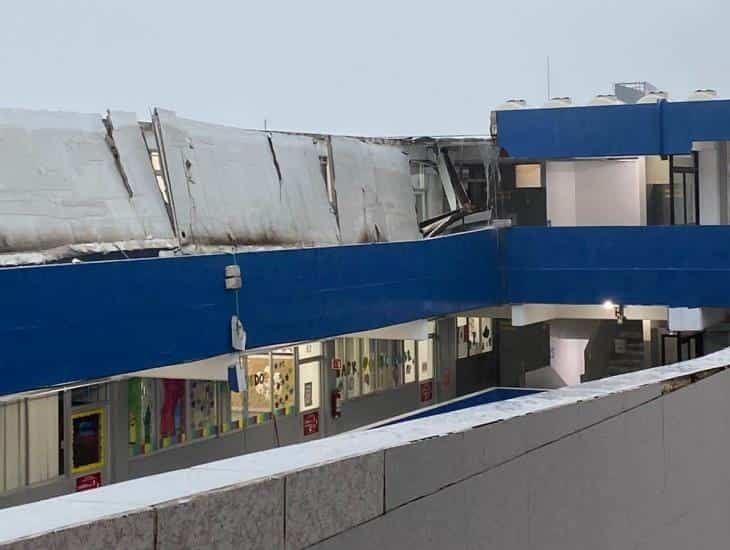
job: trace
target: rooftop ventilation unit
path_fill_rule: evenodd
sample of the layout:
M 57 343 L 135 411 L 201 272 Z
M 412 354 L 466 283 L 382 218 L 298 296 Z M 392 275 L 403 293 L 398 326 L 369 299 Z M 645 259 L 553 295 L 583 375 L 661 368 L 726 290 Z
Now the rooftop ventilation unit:
M 656 103 L 662 100 L 668 100 L 668 96 L 667 92 L 658 90 L 657 91 L 651 92 L 645 95 L 636 102 L 640 104 L 652 103 Z
M 712 100 L 718 98 L 718 92 L 713 89 L 697 89 L 689 96 L 688 100 L 693 101 Z
M 616 105 L 625 104 L 615 96 L 617 95 L 609 94 L 597 94 L 587 105 L 593 106 Z
M 507 110 L 522 109 L 527 107 L 527 102 L 523 99 L 510 99 L 505 102 L 497 107 L 495 110 Z
M 573 106 L 573 101 L 571 97 L 554 97 L 547 101 L 544 105 L 545 108 L 553 108 L 568 107 Z
M 526 100 L 522 99 L 509 99 L 494 109 L 490 114 L 490 135 L 496 139 L 498 130 L 497 131 L 496 113 L 497 111 L 514 110 L 524 109 L 528 107 Z

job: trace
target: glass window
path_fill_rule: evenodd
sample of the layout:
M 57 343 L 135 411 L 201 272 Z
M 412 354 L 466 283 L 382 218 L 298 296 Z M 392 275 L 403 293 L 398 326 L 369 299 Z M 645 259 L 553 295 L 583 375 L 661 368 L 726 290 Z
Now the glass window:
M 245 425 L 244 418 L 245 408 L 245 392 L 235 392 L 231 391 L 228 382 L 217 382 L 217 388 L 218 392 L 217 397 L 219 412 L 219 432 L 224 433 L 242 429 Z
M 519 164 L 515 166 L 515 188 L 539 188 L 542 186 L 541 181 L 541 164 Z
M 322 346 L 321 342 L 308 342 L 298 346 L 298 358 L 301 360 L 314 358 L 322 355 Z
M 468 357 L 469 351 L 469 336 L 468 319 L 465 317 L 457 317 L 457 358 L 461 359 L 462 358 Z
M 260 355 L 251 355 L 247 357 L 248 380 L 248 409 L 249 415 L 248 424 L 257 424 L 265 422 L 271 418 L 272 406 L 272 379 L 271 375 L 270 354 L 262 354 Z
M 186 381 L 182 379 L 161 379 L 159 385 L 157 405 L 159 424 L 159 448 L 166 448 L 186 441 L 186 422 L 187 418 L 186 401 Z
M 419 366 L 418 372 L 419 380 L 422 381 L 428 380 L 433 378 L 433 341 L 430 337 L 429 339 L 417 341 L 417 358 Z
M 192 431 L 191 435 L 193 439 L 203 438 L 217 435 L 218 427 L 218 411 L 216 401 L 216 385 L 213 381 L 191 380 L 188 382 L 189 392 L 189 400 L 191 427 Z
M 321 360 L 299 363 L 299 394 L 300 410 L 305 411 L 320 408 L 320 370 Z
M 372 346 L 372 341 L 366 337 L 361 340 L 360 352 L 361 376 L 361 394 L 364 395 L 372 393 L 375 387 L 375 370 L 373 361 Z
M 470 317 L 467 324 L 468 330 L 468 345 L 469 355 L 475 355 L 480 353 L 480 342 L 481 338 L 480 331 L 480 318 Z
M 143 378 L 133 378 L 128 381 L 128 424 L 129 456 L 148 454 L 156 449 L 157 438 L 155 432 L 156 423 L 152 420 L 155 409 L 155 379 Z
M 340 396 L 343 401 L 347 399 L 347 395 L 344 368 L 346 343 L 344 338 L 337 338 L 335 341 L 335 348 L 332 368 L 334 369 L 336 389 L 340 392 Z M 338 365 L 342 368 L 338 368 L 334 365 Z
M 343 373 L 345 380 L 347 399 L 360 396 L 361 377 L 360 368 L 360 339 L 352 338 L 347 338 L 345 344 L 345 360 L 343 364 Z
M 481 318 L 480 328 L 481 332 L 480 345 L 480 352 L 484 353 L 493 351 L 493 335 L 492 328 L 493 326 L 491 318 Z
M 412 340 L 408 340 L 404 342 L 404 383 L 411 383 L 416 381 L 416 342 Z
M 28 484 L 47 480 L 56 477 L 63 472 L 61 463 L 59 459 L 61 435 L 63 431 L 62 394 L 55 393 L 45 397 L 27 399 L 28 435 Z
M 97 403 L 107 400 L 107 384 L 99 384 L 71 389 L 71 394 L 72 406 L 79 406 Z
M 104 438 L 104 409 L 95 409 L 93 410 L 80 412 L 72 414 L 72 473 L 81 473 L 102 468 L 104 464 L 103 442 Z
M 396 387 L 403 384 L 404 377 L 403 373 L 405 360 L 403 341 L 390 341 L 390 371 L 392 387 Z
M 273 394 L 273 409 L 276 414 L 281 415 L 287 415 L 296 413 L 295 398 L 295 378 L 294 359 L 293 355 L 279 355 L 275 353 L 272 357 L 273 372 L 272 376 Z

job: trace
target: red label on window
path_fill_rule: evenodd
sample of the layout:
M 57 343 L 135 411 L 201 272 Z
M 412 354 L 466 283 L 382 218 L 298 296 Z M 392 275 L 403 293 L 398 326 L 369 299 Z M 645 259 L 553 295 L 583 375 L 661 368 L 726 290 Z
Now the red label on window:
M 426 402 L 431 401 L 433 397 L 433 384 L 432 380 L 420 383 L 420 402 Z
M 97 488 L 102 485 L 101 475 L 100 471 L 96 473 L 90 474 L 79 477 L 76 480 L 76 492 L 78 492 Z
M 303 432 L 304 436 L 312 435 L 319 432 L 319 411 L 303 414 Z
M 336 370 L 338 371 L 342 369 L 342 360 L 338 358 L 333 358 L 332 361 L 332 369 Z

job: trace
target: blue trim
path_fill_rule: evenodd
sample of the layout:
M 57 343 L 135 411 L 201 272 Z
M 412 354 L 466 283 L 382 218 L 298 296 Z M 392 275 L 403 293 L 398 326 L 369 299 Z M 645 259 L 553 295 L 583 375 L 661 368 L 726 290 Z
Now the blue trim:
M 158 258 L 0 269 L 0 299 L 4 313 L 0 320 L 0 395 L 202 359 L 230 351 L 230 317 L 236 313 L 235 293 L 224 289 L 224 267 L 236 261 L 241 265 L 244 286 L 239 293 L 239 315 L 247 331 L 249 348 L 322 338 L 500 304 L 521 303 L 599 304 L 608 299 L 620 304 L 684 307 L 730 307 L 730 226 L 659 226 L 651 227 L 518 227 L 502 230 L 483 230 L 422 241 L 245 253 L 241 254 Z
M 497 142 L 512 157 L 519 159 L 557 159 L 614 156 L 682 154 L 690 153 L 693 142 L 730 140 L 730 100 L 713 100 L 711 101 L 661 102 L 653 104 L 642 104 L 514 110 L 496 112 L 498 133 Z
M 501 295 L 497 269 L 497 231 L 481 231 L 422 241 L 245 253 L 237 255 L 212 255 L 115 261 L 0 269 L 0 300 L 4 313 L 0 319 L 0 395 L 80 380 L 92 379 L 206 358 L 231 351 L 230 319 L 236 312 L 235 292 L 224 290 L 224 267 L 237 260 L 241 267 L 244 285 L 239 294 L 239 315 L 247 331 L 249 348 L 331 336 L 496 304 Z
M 601 304 L 607 299 L 619 304 L 646 305 L 665 305 L 673 307 L 730 307 L 730 251 L 730 226 L 653 226 L 649 227 L 581 227 L 547 228 L 519 227 L 508 230 L 503 234 L 504 264 L 508 285 L 505 301 L 510 303 Z

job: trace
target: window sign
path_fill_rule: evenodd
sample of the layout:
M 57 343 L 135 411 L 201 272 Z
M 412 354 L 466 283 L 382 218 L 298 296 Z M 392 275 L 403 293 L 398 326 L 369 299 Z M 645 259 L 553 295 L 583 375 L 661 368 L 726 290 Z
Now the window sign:
M 416 341 L 408 340 L 404 342 L 404 383 L 411 383 L 416 381 L 417 368 L 416 363 Z
M 320 360 L 299 363 L 299 388 L 300 410 L 304 411 L 316 409 L 320 408 Z
M 158 400 L 160 448 L 166 448 L 186 441 L 186 426 L 187 418 L 186 395 L 186 384 L 184 379 L 161 379 L 160 392 Z
M 272 355 L 272 360 L 273 372 L 272 376 L 273 394 L 273 409 L 276 414 L 283 415 L 295 414 L 295 394 L 294 396 L 295 382 L 294 359 L 291 355 L 284 356 L 276 355 Z
M 421 381 L 429 380 L 433 378 L 433 340 L 429 338 L 430 339 L 418 341 L 417 346 L 418 376 Z
M 102 408 L 72 414 L 72 473 L 76 474 L 101 469 L 104 465 L 104 411 Z
M 468 357 L 469 353 L 469 328 L 468 319 L 465 317 L 457 317 L 457 357 L 459 359 Z
M 361 394 L 364 395 L 374 392 L 374 369 L 371 360 L 372 356 L 371 351 L 371 341 L 367 338 L 363 338 L 361 342 L 360 353 L 361 377 Z
M 127 397 L 128 401 L 128 440 L 130 457 L 142 454 L 148 454 L 156 448 L 157 438 L 153 432 L 156 424 L 153 420 L 155 388 L 155 380 L 147 378 L 133 378 L 128 381 Z
M 345 379 L 346 393 L 348 399 L 360 396 L 361 382 L 361 368 L 359 363 L 360 357 L 360 339 L 348 338 L 345 343 L 345 361 L 343 366 Z
M 263 355 L 254 355 L 248 356 L 248 397 L 249 423 L 256 424 L 262 423 L 270 419 L 272 408 L 272 380 L 269 354 Z
M 189 382 L 190 416 L 192 424 L 192 439 L 209 437 L 217 435 L 218 429 L 217 407 L 216 400 L 216 383 L 211 381 L 191 380 Z

